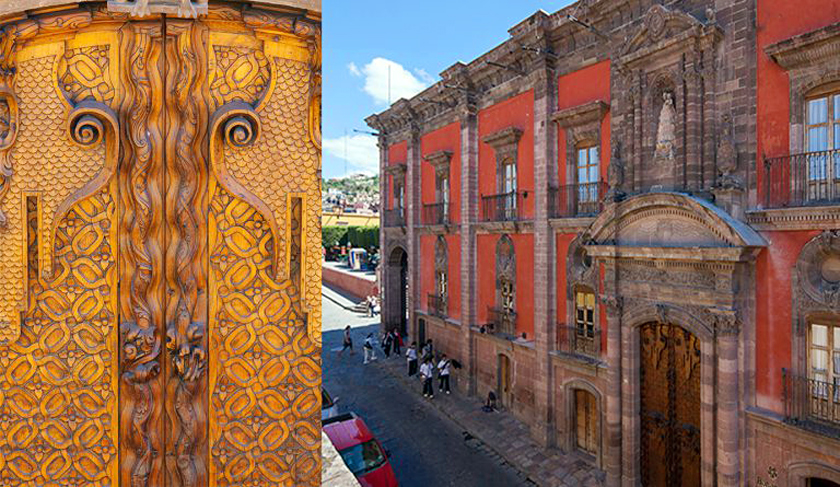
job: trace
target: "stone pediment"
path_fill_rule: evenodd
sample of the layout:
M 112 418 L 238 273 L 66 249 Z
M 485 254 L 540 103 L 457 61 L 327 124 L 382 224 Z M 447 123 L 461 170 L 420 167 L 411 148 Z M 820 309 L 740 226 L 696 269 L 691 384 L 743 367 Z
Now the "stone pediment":
M 648 193 L 630 198 L 605 209 L 593 223 L 588 232 L 590 242 L 595 245 L 657 248 L 672 247 L 761 247 L 765 245 L 764 240 L 749 226 L 733 218 L 721 209 L 705 201 L 680 193 Z
M 704 23 L 687 13 L 668 9 L 662 5 L 656 4 L 651 7 L 645 15 L 643 22 L 634 35 L 627 40 L 620 50 L 619 58 L 623 64 L 628 64 L 641 59 L 654 52 L 666 50 L 670 47 L 681 45 L 684 38 L 697 37 L 704 37 L 711 35 L 722 37 L 722 33 L 714 21 L 714 15 L 710 10 L 708 22 Z

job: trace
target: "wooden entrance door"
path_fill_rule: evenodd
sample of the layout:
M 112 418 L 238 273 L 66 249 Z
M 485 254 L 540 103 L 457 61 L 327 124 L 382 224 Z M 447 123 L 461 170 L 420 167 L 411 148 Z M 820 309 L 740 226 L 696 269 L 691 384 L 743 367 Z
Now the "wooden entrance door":
M 692 334 L 677 326 L 665 324 L 646 324 L 641 329 L 641 459 L 642 481 L 644 486 L 691 487 L 700 485 L 700 341 Z
M 27 485 L 157 486 L 320 485 L 319 288 L 306 283 L 318 280 L 317 238 L 319 167 L 316 126 L 318 26 L 304 16 L 213 4 L 202 21 L 151 15 L 137 21 L 109 11 L 101 7 L 56 9 L 4 26 L 0 40 L 0 207 L 6 227 L 0 230 L 0 362 L 7 375 L 0 385 L 0 438 L 0 483 Z
M 597 401 L 594 395 L 587 391 L 577 388 L 574 392 L 575 422 L 575 442 L 578 449 L 593 456 L 598 454 L 598 414 Z

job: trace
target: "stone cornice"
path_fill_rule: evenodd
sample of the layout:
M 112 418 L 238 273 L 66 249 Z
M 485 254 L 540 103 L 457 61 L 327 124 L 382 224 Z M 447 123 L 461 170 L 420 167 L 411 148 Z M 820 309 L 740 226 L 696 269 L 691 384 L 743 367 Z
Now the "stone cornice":
M 783 68 L 787 70 L 815 66 L 824 60 L 840 56 L 840 22 L 810 32 L 798 35 L 765 47 L 765 53 Z
M 617 259 L 668 260 L 673 260 L 698 262 L 709 265 L 713 262 L 745 262 L 753 260 L 759 249 L 746 247 L 649 247 L 602 245 L 584 245 L 589 256 Z
M 429 162 L 434 168 L 436 173 L 448 173 L 452 156 L 452 151 L 440 150 L 427 155 L 423 157 L 425 161 Z
M 407 167 L 406 163 L 393 163 L 386 166 L 383 171 L 387 174 L 392 176 L 396 178 L 404 177 L 406 173 Z
M 756 210 L 747 211 L 746 221 L 755 229 L 761 231 L 784 230 L 788 231 L 799 230 L 834 229 L 840 227 L 840 206 L 824 206 L 820 207 L 806 207 Z
M 491 145 L 494 149 L 499 150 L 504 149 L 509 146 L 516 145 L 521 137 L 523 130 L 517 127 L 511 126 L 483 137 L 482 142 Z
M 609 109 L 609 105 L 605 101 L 598 100 L 581 105 L 557 111 L 551 116 L 551 120 L 556 123 L 562 128 L 584 125 L 601 121 L 606 113 Z

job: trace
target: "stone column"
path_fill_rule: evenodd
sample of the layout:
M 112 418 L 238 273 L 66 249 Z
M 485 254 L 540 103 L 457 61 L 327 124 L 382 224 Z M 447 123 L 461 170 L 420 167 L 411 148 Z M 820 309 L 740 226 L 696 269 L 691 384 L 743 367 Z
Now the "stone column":
M 407 156 L 406 179 L 404 188 L 406 240 L 408 259 L 408 279 L 407 302 L 409 326 L 412 340 L 418 337 L 416 317 L 416 312 L 419 302 L 421 260 L 419 240 L 419 235 L 415 227 L 420 224 L 421 192 L 420 184 L 421 162 L 420 129 L 413 120 L 407 140 Z
M 549 224 L 550 205 L 549 188 L 552 183 L 556 183 L 556 137 L 557 127 L 550 119 L 556 105 L 555 71 L 546 58 L 542 60 L 539 67 L 531 73 L 534 83 L 534 178 L 535 184 L 534 259 L 534 282 L 545 284 L 534 286 L 534 325 L 537 375 L 534 383 L 536 419 L 532 424 L 531 432 L 534 439 L 544 446 L 553 446 L 555 442 L 555 403 L 554 376 L 550 352 L 555 349 L 556 325 L 556 250 L 555 235 Z
M 387 139 L 380 129 L 377 144 L 379 151 L 379 169 L 380 219 L 379 234 L 380 240 L 379 291 L 380 295 L 381 311 L 380 329 L 384 330 L 393 318 L 390 307 L 385 305 L 391 299 L 388 295 L 390 280 L 394 271 L 389 264 L 389 242 L 387 238 L 385 215 L 391 195 L 388 189 L 388 176 L 385 171 L 388 164 L 388 148 Z
M 474 225 L 478 217 L 478 129 L 477 108 L 465 93 L 460 107 L 461 145 L 460 169 L 461 179 L 460 223 L 460 245 L 461 257 L 460 266 L 461 288 L 461 329 L 460 346 L 466 382 L 463 386 L 465 393 L 475 396 L 477 388 L 477 377 L 475 349 L 471 328 L 476 322 L 477 293 L 476 278 L 476 239 Z
M 605 282 L 605 295 L 603 299 L 606 308 L 607 330 L 607 390 L 605 395 L 606 409 L 604 416 L 606 425 L 603 429 L 605 437 L 603 442 L 605 450 L 604 461 L 604 466 L 606 473 L 606 486 L 611 487 L 621 486 L 622 476 L 622 356 L 621 316 L 623 307 L 623 301 L 621 297 L 615 295 L 615 278 L 616 270 L 614 261 L 604 263 L 606 269 Z
M 717 345 L 717 382 L 716 386 L 717 420 L 716 428 L 717 438 L 717 486 L 740 486 L 739 417 L 739 391 L 738 346 L 739 325 L 734 310 L 717 315 L 716 337 Z

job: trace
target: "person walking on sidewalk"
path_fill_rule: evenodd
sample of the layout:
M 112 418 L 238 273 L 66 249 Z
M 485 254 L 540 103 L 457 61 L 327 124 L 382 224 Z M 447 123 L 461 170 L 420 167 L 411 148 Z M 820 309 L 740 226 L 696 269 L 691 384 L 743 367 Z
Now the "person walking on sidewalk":
M 390 357 L 391 349 L 393 341 L 392 335 L 390 331 L 386 331 L 383 336 L 382 345 L 384 353 L 386 359 Z
M 408 376 L 410 377 L 416 374 L 417 372 L 418 359 L 416 347 L 416 342 L 412 342 L 406 352 L 407 361 L 408 365 Z
M 420 372 L 421 378 L 423 382 L 423 396 L 431 399 L 434 397 L 433 378 L 433 374 L 434 368 L 431 359 L 426 358 L 420 368 Z
M 442 354 L 441 360 L 438 364 L 439 376 L 439 391 L 450 395 L 450 371 L 451 363 L 446 354 Z
M 376 357 L 373 344 L 373 333 L 370 333 L 367 337 L 365 341 L 363 346 L 364 352 L 364 364 L 368 364 L 371 360 L 372 361 L 376 360 Z
M 403 340 L 400 333 L 398 332 L 397 328 L 392 329 L 393 343 L 393 350 L 396 356 L 401 356 L 401 348 L 403 344 Z
M 350 354 L 352 355 L 354 354 L 352 340 L 350 332 L 351 328 L 349 325 L 345 327 L 343 334 L 343 346 L 337 355 L 341 356 L 346 349 L 350 348 Z
M 434 351 L 432 341 L 431 339 L 428 339 L 423 348 L 421 356 L 423 360 L 427 359 L 432 360 L 434 359 Z

